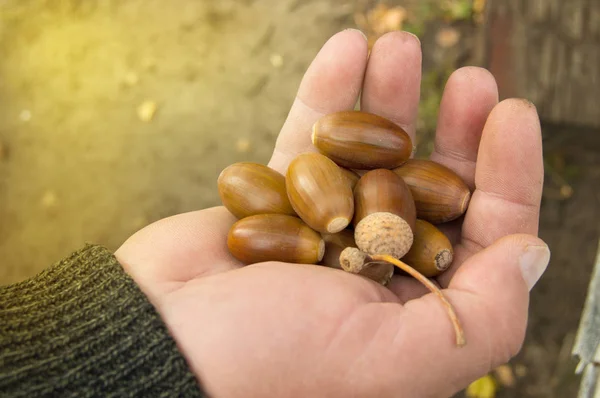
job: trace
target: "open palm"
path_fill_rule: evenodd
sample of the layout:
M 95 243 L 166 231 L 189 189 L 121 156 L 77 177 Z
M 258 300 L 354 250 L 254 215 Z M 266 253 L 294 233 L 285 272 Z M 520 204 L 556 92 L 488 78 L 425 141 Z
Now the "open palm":
M 457 70 L 448 81 L 442 101 L 432 159 L 454 169 L 473 189 L 471 204 L 463 220 L 442 227 L 455 243 L 455 263 L 438 281 L 460 317 L 466 332 L 467 346 L 455 347 L 453 329 L 440 302 L 413 280 L 396 275 L 387 289 L 359 276 L 324 267 L 270 262 L 245 267 L 228 253 L 225 236 L 235 220 L 222 206 L 164 219 L 134 234 L 115 255 L 157 308 L 190 365 L 209 394 L 218 397 L 447 397 L 519 352 L 526 329 L 529 291 L 549 261 L 549 249 L 537 236 L 543 173 L 541 134 L 535 107 L 523 100 L 498 101 L 496 82 L 484 69 L 468 67 Z M 381 115 L 402 126 L 414 138 L 421 79 L 421 52 L 419 40 L 404 31 L 387 34 L 377 41 L 369 57 L 366 39 L 358 32 L 350 30 L 337 34 L 327 42 L 306 73 L 286 123 L 282 128 L 269 166 L 284 173 L 290 161 L 299 153 L 313 150 L 309 133 L 314 122 L 325 114 L 354 108 L 360 95 L 360 109 Z

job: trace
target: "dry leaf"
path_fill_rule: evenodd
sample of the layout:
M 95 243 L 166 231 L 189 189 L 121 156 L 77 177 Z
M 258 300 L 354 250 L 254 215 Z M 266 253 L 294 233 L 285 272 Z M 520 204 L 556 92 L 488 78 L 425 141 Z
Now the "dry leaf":
M 43 195 L 41 199 L 41 204 L 44 208 L 48 208 L 55 207 L 58 203 L 58 199 L 56 195 L 53 191 L 49 190 L 48 189 Z
M 271 64 L 274 68 L 281 68 L 283 65 L 283 57 L 279 54 L 272 54 L 269 59 L 269 60 Z
M 139 77 L 135 72 L 131 71 L 132 72 L 128 72 L 123 78 L 123 83 L 128 86 L 135 86 L 139 81 Z
M 518 378 L 522 378 L 526 376 L 528 372 L 527 367 L 521 364 L 517 364 L 515 367 L 515 373 Z
M 402 7 L 389 8 L 383 4 L 378 4 L 375 8 L 370 11 L 367 18 L 369 24 L 372 31 L 378 35 L 382 35 L 389 32 L 401 29 L 406 16 L 406 10 Z
M 574 192 L 573 189 L 570 185 L 565 185 L 567 184 L 560 186 L 560 194 L 563 199 L 567 199 L 571 198 Z
M 476 14 L 481 14 L 484 12 L 486 4 L 486 0 L 474 0 L 473 3 L 473 12 Z
M 367 36 L 370 49 L 377 39 L 386 33 L 394 31 L 402 30 L 403 25 L 407 18 L 407 12 L 405 8 L 400 6 L 394 7 L 389 7 L 381 3 L 379 3 L 365 14 L 357 13 L 354 14 L 354 20 L 356 24 Z
M 495 381 L 489 374 L 483 377 L 470 384 L 467 389 L 466 392 L 467 397 L 472 398 L 495 398 L 497 386 Z
M 250 140 L 249 140 L 245 138 L 241 138 L 236 141 L 236 151 L 239 153 L 247 153 L 249 150 L 251 146 Z
M 4 160 L 7 156 L 7 152 L 6 147 L 2 141 L 0 141 L 0 161 Z
M 511 366 L 505 364 L 500 366 L 495 369 L 495 374 L 496 378 L 500 384 L 506 387 L 514 387 L 515 383 L 515 376 L 511 367 Z
M 19 119 L 24 122 L 26 122 L 30 121 L 32 117 L 32 113 L 31 111 L 27 109 L 23 109 L 20 113 L 19 115 Z
M 455 46 L 458 42 L 460 38 L 460 32 L 455 29 L 450 27 L 446 27 L 441 29 L 436 36 L 436 41 L 439 46 L 443 48 L 447 48 Z
M 402 7 L 394 7 L 396 8 L 389 9 L 381 16 L 380 27 L 383 32 L 388 32 L 398 30 L 400 30 L 406 18 L 406 10 Z
M 138 118 L 144 122 L 150 122 L 153 118 L 156 112 L 157 108 L 157 103 L 151 100 L 147 100 L 142 103 L 137 109 Z

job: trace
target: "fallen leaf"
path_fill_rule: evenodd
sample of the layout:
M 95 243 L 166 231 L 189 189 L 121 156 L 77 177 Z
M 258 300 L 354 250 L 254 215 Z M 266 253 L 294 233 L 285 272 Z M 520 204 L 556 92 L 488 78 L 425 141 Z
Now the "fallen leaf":
M 528 372 L 528 370 L 526 366 L 521 364 L 517 364 L 515 367 L 515 373 L 518 378 L 522 378 L 526 376 Z
M 147 100 L 142 103 L 137 109 L 138 118 L 144 122 L 150 122 L 153 118 L 156 112 L 158 107 L 156 102 L 151 100 Z
M 279 54 L 272 54 L 269 59 L 269 60 L 271 64 L 274 68 L 281 68 L 283 65 L 283 57 Z
M 563 199 L 567 199 L 571 198 L 574 192 L 572 187 L 569 185 L 562 185 L 560 188 L 560 194 Z
M 455 46 L 458 42 L 460 38 L 460 32 L 455 29 L 450 27 L 446 27 L 441 29 L 436 36 L 436 41 L 439 46 L 443 48 L 449 48 Z
M 388 8 L 385 4 L 380 3 L 368 13 L 367 19 L 370 27 L 373 32 L 378 35 L 382 35 L 389 32 L 401 29 L 407 14 L 405 9 L 400 6 L 392 8 Z
M 381 28 L 386 32 L 400 30 L 406 18 L 406 10 L 402 7 L 396 7 L 386 11 L 381 18 Z
M 30 121 L 32 117 L 32 113 L 31 111 L 27 109 L 23 109 L 20 113 L 19 115 L 19 119 L 24 122 L 26 122 Z
M 470 384 L 466 390 L 466 394 L 468 398 L 495 398 L 497 386 L 495 381 L 490 375 L 486 375 Z
M 56 195 L 52 190 L 45 191 L 41 199 L 41 204 L 44 208 L 48 208 L 55 207 L 58 203 L 58 199 Z
M 497 367 L 494 371 L 496 378 L 500 384 L 506 387 L 514 387 L 515 383 L 515 376 L 512 369 L 510 365 L 505 364 Z
M 239 153 L 247 153 L 249 150 L 251 146 L 251 141 L 246 138 L 241 138 L 236 141 L 236 151 Z
M 0 141 L 0 161 L 4 160 L 7 156 L 7 152 L 6 147 L 3 143 L 4 142 Z
M 126 74 L 123 78 L 123 80 L 124 84 L 130 87 L 137 85 L 139 81 L 139 77 L 135 72 L 131 71 Z
M 481 14 L 484 12 L 486 4 L 486 0 L 474 0 L 473 2 L 473 6 L 472 6 L 474 14 Z
M 150 57 L 147 57 L 143 59 L 141 63 L 142 68 L 146 70 L 151 72 L 155 70 L 156 68 L 156 61 L 155 59 Z

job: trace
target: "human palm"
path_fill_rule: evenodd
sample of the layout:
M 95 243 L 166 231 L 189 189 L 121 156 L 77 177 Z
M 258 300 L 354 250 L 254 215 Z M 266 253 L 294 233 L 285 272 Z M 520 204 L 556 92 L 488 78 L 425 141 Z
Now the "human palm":
M 442 101 L 432 159 L 454 169 L 474 191 L 465 219 L 442 226 L 455 245 L 455 259 L 451 269 L 436 280 L 456 309 L 466 332 L 467 346 L 456 348 L 452 326 L 440 301 L 412 279 L 396 275 L 386 288 L 365 278 L 325 267 L 271 262 L 244 266 L 227 253 L 226 234 L 235 220 L 222 206 L 171 217 L 153 224 L 133 235 L 115 255 L 157 308 L 197 377 L 212 397 L 448 397 L 495 366 L 507 361 L 520 350 L 526 328 L 529 291 L 549 262 L 549 248 L 536 237 L 543 177 L 541 133 L 535 108 L 523 99 L 499 102 L 495 80 L 487 71 L 479 68 L 461 68 L 448 81 Z M 414 138 L 421 78 L 421 52 L 419 40 L 404 32 L 389 33 L 377 41 L 369 57 L 366 40 L 359 32 L 347 30 L 329 39 L 306 73 L 287 120 L 279 136 L 269 167 L 284 173 L 290 161 L 299 153 L 314 150 L 310 141 L 310 126 L 325 114 L 354 108 L 360 94 L 360 109 L 383 116 L 402 126 Z

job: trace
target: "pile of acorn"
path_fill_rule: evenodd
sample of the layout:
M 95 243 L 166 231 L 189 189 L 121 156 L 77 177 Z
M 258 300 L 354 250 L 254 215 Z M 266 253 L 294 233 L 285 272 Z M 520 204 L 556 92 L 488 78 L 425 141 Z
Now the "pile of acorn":
M 449 240 L 435 225 L 454 220 L 465 214 L 471 195 L 469 188 L 459 176 L 447 167 L 428 160 L 410 159 L 413 149 L 411 138 L 402 128 L 382 117 L 359 111 L 344 111 L 323 116 L 313 127 L 312 141 L 319 153 L 302 153 L 290 163 L 285 176 L 262 164 L 247 162 L 236 163 L 223 170 L 218 179 L 218 189 L 223 205 L 239 220 L 230 229 L 227 242 L 231 254 L 246 264 L 273 261 L 322 265 L 361 275 L 384 285 L 390 281 L 395 269 L 412 275 L 438 296 L 446 307 L 456 331 L 458 345 L 465 345 L 463 331 L 451 305 L 428 277 L 434 277 L 445 271 L 453 261 L 453 249 Z

